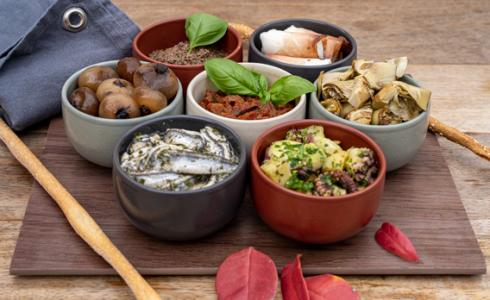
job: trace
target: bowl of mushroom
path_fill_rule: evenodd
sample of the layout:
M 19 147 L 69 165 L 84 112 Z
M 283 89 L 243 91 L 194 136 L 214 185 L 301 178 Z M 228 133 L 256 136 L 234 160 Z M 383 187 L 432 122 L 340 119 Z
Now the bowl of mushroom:
M 173 72 L 163 64 L 154 64 L 142 62 L 135 58 L 122 58 L 124 59 L 103 62 L 91 65 L 76 72 L 69 77 L 64 84 L 61 93 L 62 103 L 62 112 L 66 135 L 74 148 L 80 155 L 89 161 L 105 167 L 111 167 L 113 150 L 120 137 L 131 128 L 146 121 L 163 116 L 183 114 L 183 90 L 180 82 Z

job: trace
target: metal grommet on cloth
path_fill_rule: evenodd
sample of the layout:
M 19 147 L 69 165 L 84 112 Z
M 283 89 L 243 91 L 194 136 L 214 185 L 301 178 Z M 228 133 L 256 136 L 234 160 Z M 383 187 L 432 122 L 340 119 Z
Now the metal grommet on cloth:
M 63 23 L 64 29 L 69 31 L 72 32 L 78 32 L 82 30 L 86 27 L 88 19 L 87 16 L 86 12 L 81 8 L 77 7 L 70 7 L 64 12 L 63 17 Z

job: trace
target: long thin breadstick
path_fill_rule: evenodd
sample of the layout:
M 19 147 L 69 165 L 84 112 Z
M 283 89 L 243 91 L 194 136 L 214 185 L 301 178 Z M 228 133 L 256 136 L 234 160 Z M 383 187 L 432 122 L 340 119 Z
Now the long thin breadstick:
M 490 148 L 479 143 L 477 140 L 470 136 L 465 134 L 457 129 L 442 123 L 436 119 L 430 116 L 429 123 L 429 129 L 433 132 L 467 148 L 476 154 L 485 159 L 490 161 Z
M 78 202 L 63 186 L 6 124 L 0 117 L 0 138 L 5 144 L 15 158 L 30 172 L 37 182 L 42 186 L 58 205 L 61 209 L 74 230 L 91 248 L 105 259 L 120 275 L 128 285 L 138 300 L 156 300 L 161 299 L 156 292 L 145 280 L 105 234 L 95 221 L 88 213 Z

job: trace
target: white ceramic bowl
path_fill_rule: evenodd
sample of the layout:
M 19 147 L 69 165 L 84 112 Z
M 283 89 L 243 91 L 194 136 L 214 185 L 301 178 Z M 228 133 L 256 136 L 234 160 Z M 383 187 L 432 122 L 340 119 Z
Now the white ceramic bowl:
M 189 115 L 197 115 L 206 117 L 223 122 L 236 131 L 246 146 L 249 154 L 253 144 L 259 135 L 266 130 L 274 126 L 287 121 L 304 119 L 306 112 L 306 94 L 301 96 L 295 107 L 290 111 L 282 115 L 268 119 L 256 120 L 242 120 L 229 118 L 218 115 L 208 111 L 199 105 L 199 101 L 203 98 L 207 89 L 215 91 L 218 90 L 207 77 L 206 71 L 203 71 L 193 78 L 188 87 L 186 101 L 186 113 Z M 245 67 L 262 74 L 268 79 L 269 86 L 274 82 L 281 77 L 286 76 L 291 74 L 277 67 L 258 63 L 239 63 Z

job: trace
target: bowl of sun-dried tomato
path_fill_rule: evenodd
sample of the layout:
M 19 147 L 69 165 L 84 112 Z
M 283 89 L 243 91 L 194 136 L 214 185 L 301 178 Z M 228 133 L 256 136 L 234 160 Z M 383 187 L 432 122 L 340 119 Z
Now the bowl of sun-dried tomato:
M 188 86 L 186 104 L 186 113 L 190 115 L 200 115 L 223 122 L 235 130 L 247 147 L 248 153 L 259 135 L 269 128 L 287 121 L 304 119 L 306 111 L 306 93 L 310 92 L 316 88 L 307 80 L 293 75 L 277 67 L 256 63 L 237 63 L 224 59 L 208 60 L 205 65 L 206 69 L 195 77 Z

